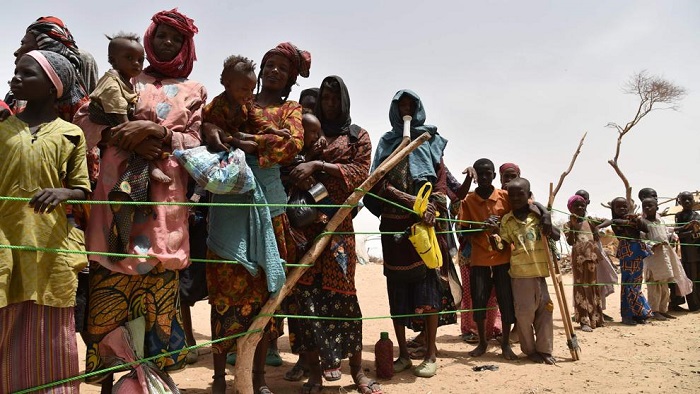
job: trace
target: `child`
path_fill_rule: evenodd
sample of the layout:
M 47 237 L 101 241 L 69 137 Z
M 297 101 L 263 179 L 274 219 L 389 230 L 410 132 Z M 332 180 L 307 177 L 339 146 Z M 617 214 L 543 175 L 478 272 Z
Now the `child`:
M 509 339 L 511 326 L 515 321 L 511 283 L 508 273 L 510 266 L 510 250 L 498 251 L 491 243 L 492 234 L 484 232 L 469 236 L 472 247 L 470 273 L 470 283 L 472 306 L 475 310 L 474 315 L 479 337 L 479 342 L 476 348 L 469 353 L 473 357 L 481 356 L 487 351 L 487 336 L 485 331 L 486 307 L 492 288 L 495 287 L 498 304 L 501 313 L 502 331 L 503 335 L 501 345 L 504 359 L 513 360 L 517 359 L 511 348 Z M 468 225 L 462 227 L 473 228 L 493 228 L 504 215 L 509 212 L 511 208 L 508 199 L 508 193 L 504 190 L 497 189 L 491 184 L 496 176 L 494 164 L 491 160 L 483 158 L 476 161 L 473 166 L 476 173 L 477 187 L 474 192 L 469 193 L 461 203 L 459 219 L 464 221 L 477 222 L 484 222 L 484 225 Z
M 641 232 L 647 230 L 646 225 L 639 216 L 629 213 L 629 203 L 625 197 L 617 197 L 611 201 L 610 206 L 613 218 L 602 223 L 598 228 L 603 228 L 611 225 L 614 232 L 619 239 L 617 254 L 620 264 L 622 285 L 621 300 L 621 311 L 622 323 L 628 325 L 646 324 L 651 312 L 649 305 L 641 290 L 643 275 L 643 259 L 649 255 L 645 244 L 639 240 Z
M 556 364 L 552 355 L 553 343 L 553 303 L 550 298 L 545 277 L 549 276 L 547 248 L 548 244 L 542 240 L 542 226 L 540 218 L 540 210 L 528 201 L 531 197 L 529 181 L 523 178 L 516 178 L 509 181 L 507 186 L 509 201 L 513 211 L 504 215 L 500 225 L 500 234 L 507 249 L 512 249 L 512 254 L 509 273 L 511 279 L 513 299 L 521 350 L 532 361 L 537 363 Z M 558 230 L 553 229 L 552 239 L 559 240 Z
M 602 311 L 606 310 L 606 298 L 615 292 L 615 286 L 618 282 L 618 275 L 614 268 L 610 259 L 604 249 L 599 236 L 596 240 L 596 252 L 598 255 L 598 263 L 596 271 L 596 279 L 600 293 Z M 580 189 L 575 194 L 582 197 L 585 201 L 586 209 L 590 204 L 590 199 L 589 194 L 586 190 Z M 596 226 L 604 222 L 604 219 L 587 216 L 586 218 L 592 225 Z M 604 321 L 614 321 L 612 317 L 604 313 L 602 314 Z M 596 233 L 599 231 L 596 229 Z
M 0 201 L 0 238 L 3 244 L 54 249 L 85 250 L 83 233 L 68 222 L 65 209 L 55 209 L 68 199 L 83 199 L 90 190 L 86 160 L 86 144 L 83 132 L 80 128 L 59 118 L 55 107 L 70 100 L 70 89 L 76 78 L 74 68 L 65 57 L 50 51 L 31 51 L 18 59 L 10 87 L 16 98 L 28 101 L 24 111 L 0 123 L 0 150 L 5 156 L 0 162 L 0 171 L 4 178 L 0 185 L 0 195 L 31 199 L 27 208 L 16 202 Z M 77 274 L 88 263 L 85 255 L 2 249 L 0 256 L 0 360 L 13 360 L 0 362 L 0 392 L 15 392 L 79 375 L 74 315 Z M 79 381 L 60 382 L 48 390 L 59 392 L 78 392 Z
M 679 194 L 677 198 L 677 203 L 682 206 L 682 211 L 675 215 L 675 221 L 677 225 L 675 229 L 681 244 L 681 260 L 686 274 L 693 283 L 693 291 L 685 296 L 685 300 L 681 296 L 675 305 L 670 306 L 672 310 L 680 311 L 685 310 L 679 306 L 683 303 L 682 301 L 687 301 L 688 309 L 692 312 L 700 310 L 700 215 L 693 210 L 695 201 L 692 192 L 684 191 Z
M 594 328 L 604 326 L 600 289 L 597 285 L 597 269 L 600 264 L 597 242 L 598 238 L 597 228 L 585 217 L 587 204 L 584 198 L 579 195 L 575 195 L 568 199 L 567 207 L 571 213 L 569 222 L 565 224 L 564 230 L 568 244 L 572 246 L 571 261 L 574 279 L 573 297 L 575 314 L 574 321 L 578 322 L 583 332 L 592 332 Z
M 140 37 L 132 33 L 119 33 L 113 37 L 105 36 L 109 39 L 108 52 L 108 60 L 112 68 L 101 77 L 90 96 L 90 120 L 95 123 L 114 127 L 113 126 L 130 121 L 138 98 L 130 79 L 136 77 L 142 72 L 144 59 L 144 49 L 140 42 Z M 147 170 L 151 178 L 159 182 L 168 183 L 173 181 L 159 169 L 144 159 L 134 155 L 130 159 L 128 165 L 136 172 L 140 174 Z M 146 193 L 147 183 L 136 183 L 139 187 L 143 186 L 144 190 L 140 191 L 134 191 L 126 194 L 132 194 Z
M 647 284 L 648 299 L 652 312 L 652 319 L 663 321 L 676 318 L 668 313 L 670 294 L 668 282 L 673 280 L 676 284 L 675 289 L 681 297 L 691 292 L 692 284 L 685 275 L 677 255 L 669 244 L 670 234 L 664 223 L 659 220 L 657 215 L 658 209 L 657 200 L 651 196 L 642 200 L 642 208 L 647 229 L 645 238 L 651 241 L 651 255 L 644 259 L 644 265 Z

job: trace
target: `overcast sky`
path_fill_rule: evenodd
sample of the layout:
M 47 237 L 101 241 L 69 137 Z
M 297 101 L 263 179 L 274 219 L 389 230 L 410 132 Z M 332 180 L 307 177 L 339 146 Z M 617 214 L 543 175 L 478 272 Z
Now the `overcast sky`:
M 35 1 L 12 7 L 12 12 L 2 12 L 3 39 L 0 43 L 0 74 L 9 81 L 14 67 L 12 55 L 29 24 L 40 16 L 53 15 L 62 18 L 72 32 L 79 47 L 92 53 L 99 62 L 100 74 L 107 70 L 105 35 L 122 30 L 143 34 L 153 13 L 176 6 L 194 20 L 200 31 L 195 40 L 198 56 L 191 78 L 204 83 L 211 99 L 222 91 L 218 81 L 224 57 L 239 53 L 259 61 L 267 50 L 286 40 L 312 53 L 311 78 L 300 78 L 291 95 L 295 100 L 303 88 L 317 86 L 326 75 L 341 75 L 350 89 L 352 120 L 369 131 L 374 144 L 389 127 L 388 112 L 390 101 L 397 89 L 411 88 L 423 98 L 428 123 L 437 125 L 440 133 L 449 140 L 444 160 L 455 176 L 481 156 L 492 159 L 497 164 L 515 161 L 532 184 L 535 196 L 545 203 L 549 184 L 557 181 L 585 130 L 589 134 L 572 174 L 567 177 L 554 205 L 563 211 L 569 196 L 582 187 L 591 193 L 593 214 L 609 216 L 599 204 L 625 193 L 621 182 L 607 162 L 614 154 L 616 131 L 604 127 L 608 122 L 627 123 L 635 113 L 637 100 L 621 91 L 625 81 L 634 73 L 644 69 L 673 81 L 689 91 L 679 111 L 657 111 L 646 117 L 624 140 L 619 165 L 631 181 L 635 196 L 640 187 L 655 187 L 661 197 L 674 196 L 681 190 L 698 190 L 700 104 L 700 1 L 651 2 L 647 1 L 539 1 L 517 2 L 451 1 L 309 1 L 297 2 L 265 1 L 229 2 L 204 0 L 179 2 L 112 1 Z M 376 230 L 376 223 L 366 211 L 356 219 L 357 230 Z

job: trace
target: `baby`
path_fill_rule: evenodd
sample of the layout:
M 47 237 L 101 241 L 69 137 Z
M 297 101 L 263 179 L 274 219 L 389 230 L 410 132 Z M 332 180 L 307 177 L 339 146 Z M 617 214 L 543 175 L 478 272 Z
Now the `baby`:
M 142 72 L 144 59 L 144 49 L 140 42 L 140 37 L 132 33 L 119 33 L 111 37 L 107 36 L 109 41 L 108 52 L 108 60 L 112 68 L 101 77 L 90 96 L 89 117 L 95 123 L 110 126 L 114 126 L 132 120 L 134 108 L 138 98 L 130 79 L 136 77 Z M 132 155 L 129 161 L 129 166 L 143 166 L 149 173 L 151 178 L 159 182 L 170 183 L 172 180 L 154 165 Z

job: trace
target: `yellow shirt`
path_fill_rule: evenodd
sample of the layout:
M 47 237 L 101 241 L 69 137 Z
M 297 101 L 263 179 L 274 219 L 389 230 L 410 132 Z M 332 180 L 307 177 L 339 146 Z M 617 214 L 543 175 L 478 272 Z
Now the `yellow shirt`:
M 121 114 L 126 115 L 129 105 L 137 103 L 138 93 L 124 83 L 121 79 L 118 73 L 114 70 L 110 70 L 101 77 L 90 96 L 90 99 L 97 102 L 103 109 L 105 113 L 114 114 Z
M 529 213 L 525 221 L 518 220 L 511 212 L 504 216 L 501 223 L 500 235 L 504 240 L 512 245 L 510 276 L 513 278 L 524 278 L 545 277 L 549 277 L 548 260 L 547 252 L 545 248 L 545 244 L 542 240 L 540 220 L 534 213 Z
M 73 124 L 57 119 L 41 126 L 35 135 L 31 134 L 27 124 L 13 116 L 0 124 L 0 196 L 32 198 L 40 189 L 66 187 L 90 190 L 86 160 L 86 144 L 82 130 Z M 32 300 L 41 305 L 56 307 L 69 307 L 74 305 L 77 285 L 77 274 L 87 263 L 86 255 L 47 252 L 0 249 L 0 306 Z M 17 245 L 37 247 L 85 250 L 83 233 L 68 223 L 64 207 L 60 206 L 49 214 L 35 214 L 26 202 L 0 201 L 0 245 Z

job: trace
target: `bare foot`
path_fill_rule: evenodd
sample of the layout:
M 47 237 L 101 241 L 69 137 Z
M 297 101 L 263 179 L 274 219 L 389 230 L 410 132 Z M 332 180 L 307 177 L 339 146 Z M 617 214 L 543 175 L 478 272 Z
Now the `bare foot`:
M 584 332 L 593 332 L 593 330 L 589 325 L 583 324 L 581 326 L 581 330 Z
M 151 178 L 161 183 L 171 183 L 172 179 L 166 175 L 163 171 L 156 167 L 152 167 L 150 173 Z
M 547 365 L 554 365 L 556 364 L 556 360 L 551 354 L 545 353 L 539 353 L 539 354 Z
M 477 347 L 473 350 L 468 353 L 472 357 L 478 357 L 482 355 L 486 352 L 488 346 L 486 342 L 480 342 Z
M 516 360 L 518 359 L 517 355 L 513 352 L 509 344 L 505 346 L 502 346 L 502 353 L 503 357 L 507 360 Z
M 534 353 L 532 354 L 527 356 L 527 358 L 531 361 L 538 364 L 543 364 L 545 361 L 542 356 L 538 353 Z

